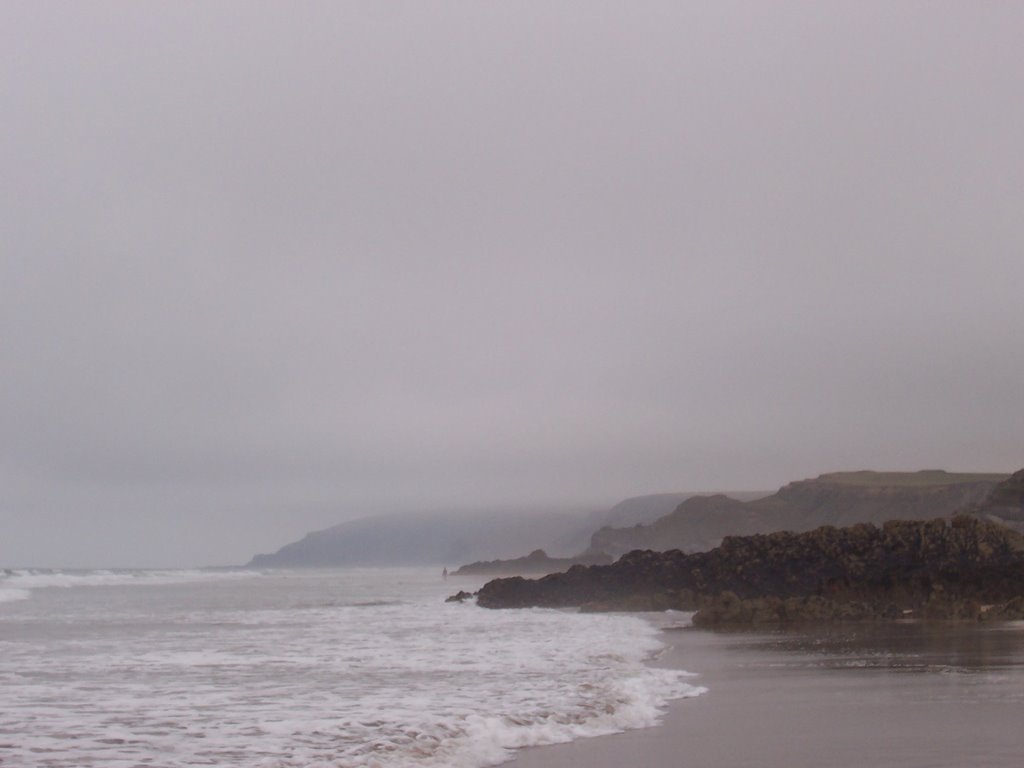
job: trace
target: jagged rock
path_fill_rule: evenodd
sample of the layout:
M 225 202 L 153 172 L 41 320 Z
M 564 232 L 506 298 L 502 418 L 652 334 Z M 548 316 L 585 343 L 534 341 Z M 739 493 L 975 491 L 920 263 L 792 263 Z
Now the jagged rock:
M 1005 603 L 988 607 L 987 610 L 982 611 L 980 618 L 985 621 L 1019 621 L 1024 620 L 1024 597 L 1017 597 Z
M 537 606 L 559 607 L 588 605 L 588 609 L 662 610 L 666 607 L 698 607 L 704 614 L 700 622 L 745 624 L 811 620 L 858 620 L 895 617 L 908 610 L 919 616 L 954 619 L 979 617 L 982 604 L 1002 604 L 1024 594 L 1024 537 L 999 525 L 964 516 L 951 519 L 887 522 L 880 528 L 868 523 L 845 528 L 824 527 L 802 534 L 785 532 L 741 537 L 727 537 L 717 549 L 701 553 L 633 551 L 610 566 L 577 567 L 536 580 L 517 578 L 492 580 L 478 592 L 478 605 L 491 608 Z
M 476 594 L 460 590 L 459 592 L 446 598 L 445 602 L 463 602 L 472 599 Z

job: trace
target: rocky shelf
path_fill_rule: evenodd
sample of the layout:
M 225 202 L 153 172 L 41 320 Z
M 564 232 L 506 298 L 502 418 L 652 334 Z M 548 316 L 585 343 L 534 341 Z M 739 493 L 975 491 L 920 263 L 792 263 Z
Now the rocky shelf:
M 472 575 L 543 575 L 567 570 L 574 565 L 596 565 L 612 563 L 613 557 L 604 553 L 594 553 L 572 558 L 551 558 L 540 548 L 524 557 L 506 560 L 482 561 L 464 565 L 454 572 L 455 576 Z
M 769 624 L 809 621 L 875 620 L 908 617 L 979 620 L 1024 618 L 1024 536 L 998 524 L 967 516 L 921 521 L 891 521 L 879 526 L 866 523 L 844 528 L 827 526 L 805 533 L 786 532 L 725 538 L 719 548 L 699 553 L 633 551 L 609 566 L 574 566 L 566 572 L 532 580 L 516 577 L 491 580 L 478 593 L 478 605 L 488 608 L 579 606 L 582 610 L 696 610 L 695 623 L 707 626 Z

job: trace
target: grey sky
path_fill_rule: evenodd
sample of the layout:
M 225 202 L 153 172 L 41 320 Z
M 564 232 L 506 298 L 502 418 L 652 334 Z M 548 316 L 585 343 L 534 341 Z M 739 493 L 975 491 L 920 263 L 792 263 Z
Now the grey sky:
M 1024 466 L 1024 57 L 1024 3 L 581 2 L 119 3 L 3 3 L 0 15 L 0 565 L 185 564 L 240 561 L 318 527 L 370 511 L 485 504 L 603 503 L 643 492 L 766 487 L 836 469 L 936 467 L 1008 471 Z

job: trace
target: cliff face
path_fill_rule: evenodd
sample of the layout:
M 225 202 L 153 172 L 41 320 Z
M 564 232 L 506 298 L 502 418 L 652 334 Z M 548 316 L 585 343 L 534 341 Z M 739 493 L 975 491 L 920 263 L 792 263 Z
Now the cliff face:
M 1020 531 L 1024 531 L 1024 470 L 1021 470 L 994 488 L 987 498 L 983 501 L 972 511 L 986 519 L 1001 522 Z
M 456 570 L 456 575 L 542 575 L 566 570 L 574 564 L 606 564 L 614 559 L 601 548 L 592 546 L 576 557 L 550 558 L 540 549 L 527 556 L 513 559 L 471 563 Z M 589 516 L 587 529 L 572 551 L 579 551 L 584 541 L 598 525 L 614 525 L 621 526 L 648 523 L 663 517 L 674 509 L 683 501 L 697 495 L 693 493 L 663 493 L 627 498 L 610 509 Z M 763 492 L 740 491 L 731 493 L 737 498 L 749 500 L 769 495 Z M 562 546 L 563 551 L 568 547 Z M 557 546 L 559 542 L 552 542 Z
M 594 528 L 627 528 L 639 525 L 646 525 L 671 513 L 683 502 L 689 499 L 722 495 L 721 493 L 695 492 L 662 493 L 628 498 L 618 503 L 611 509 L 594 516 Z M 742 501 L 750 501 L 771 495 L 771 491 L 727 491 L 730 498 Z
M 748 513 L 748 505 L 725 495 L 693 497 L 684 501 L 671 513 L 649 524 L 623 528 L 603 527 L 593 534 L 588 552 L 604 552 L 617 556 L 636 549 L 699 551 L 709 549 L 718 544 L 727 532 L 739 535 L 756 533 L 760 530 L 756 516 Z
M 646 524 L 658 519 L 671 512 L 681 503 L 696 494 L 680 492 L 653 494 L 627 498 L 617 503 L 610 509 L 595 515 L 594 526 L 627 527 L 639 524 Z
M 877 524 L 893 519 L 924 519 L 948 515 L 986 499 L 1000 481 L 1006 480 L 1007 475 L 957 474 L 940 471 L 909 473 L 852 472 L 823 475 L 815 479 L 791 483 L 770 496 L 747 502 L 738 501 L 725 496 L 695 497 L 682 502 L 674 512 L 648 525 L 628 528 L 602 528 L 593 535 L 589 552 L 602 551 L 617 555 L 636 549 L 702 551 L 715 547 L 728 535 L 748 535 L 784 530 L 803 532 L 824 525 L 844 526 L 864 522 Z
M 776 616 L 785 611 L 786 599 L 828 613 L 822 606 L 868 605 L 870 616 L 896 616 L 908 611 L 929 615 L 927 611 L 970 611 L 962 605 L 1001 604 L 1024 595 L 1024 536 L 998 525 L 962 515 L 951 520 L 891 521 L 880 528 L 868 523 L 840 529 L 826 526 L 800 535 L 788 532 L 728 538 L 713 551 L 697 553 L 634 551 L 609 566 L 578 567 L 534 581 L 517 578 L 492 580 L 479 591 L 478 604 L 489 608 L 539 606 L 553 607 L 586 606 L 614 609 L 705 609 L 714 616 L 715 598 L 731 605 L 751 605 L 742 601 L 770 599 Z

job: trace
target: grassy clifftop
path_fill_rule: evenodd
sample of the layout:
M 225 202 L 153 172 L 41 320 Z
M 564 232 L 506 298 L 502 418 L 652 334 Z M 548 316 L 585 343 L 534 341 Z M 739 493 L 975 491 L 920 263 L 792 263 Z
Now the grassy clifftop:
M 1000 483 L 1010 476 L 1005 473 L 977 473 L 949 472 L 942 470 L 924 470 L 912 472 L 883 472 L 864 470 L 860 471 L 839 472 L 823 474 L 816 479 L 802 482 L 845 485 L 845 486 L 906 488 L 940 486 L 974 483 Z

